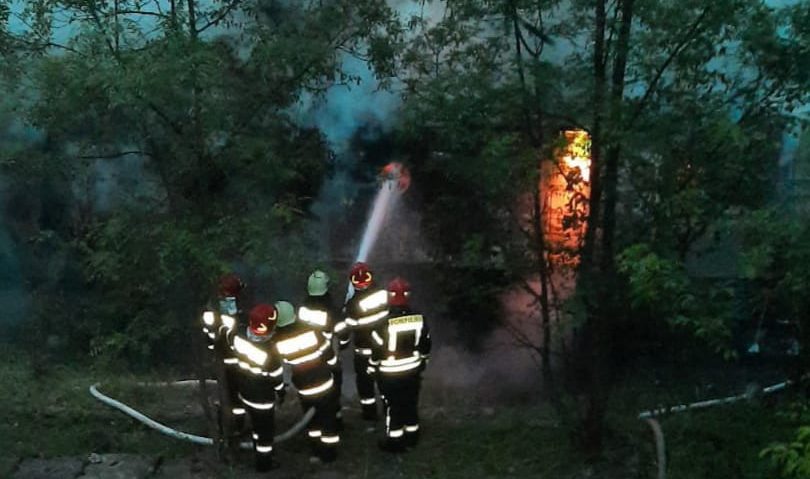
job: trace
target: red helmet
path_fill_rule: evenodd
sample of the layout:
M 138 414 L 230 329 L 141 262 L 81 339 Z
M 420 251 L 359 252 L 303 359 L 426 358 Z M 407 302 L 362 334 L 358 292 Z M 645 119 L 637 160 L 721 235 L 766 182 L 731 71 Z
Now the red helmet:
M 366 263 L 362 262 L 358 262 L 350 269 L 350 280 L 353 286 L 357 290 L 365 290 L 372 284 L 373 278 L 372 271 Z
M 254 335 L 261 336 L 269 335 L 273 330 L 276 324 L 278 313 L 274 306 L 266 304 L 259 304 L 252 308 L 249 314 L 249 329 Z
M 221 277 L 218 282 L 218 295 L 221 297 L 237 297 L 244 287 L 245 285 L 237 275 L 232 272 Z
M 387 284 L 388 298 L 388 304 L 392 306 L 407 306 L 411 290 L 410 285 L 407 281 L 399 277 L 398 277 Z

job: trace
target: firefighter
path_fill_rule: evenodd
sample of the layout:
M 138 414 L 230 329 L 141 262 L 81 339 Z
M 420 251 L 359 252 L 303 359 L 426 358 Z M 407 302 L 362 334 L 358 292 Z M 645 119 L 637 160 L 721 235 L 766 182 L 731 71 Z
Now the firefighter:
M 370 367 L 369 372 L 376 375 L 385 411 L 385 437 L 379 444 L 381 449 L 391 452 L 400 452 L 417 444 L 419 436 L 418 399 L 422 372 L 427 364 L 431 347 L 431 340 L 428 326 L 423 316 L 411 310 L 409 306 L 410 286 L 404 279 L 396 278 L 387 285 L 387 292 L 390 311 L 388 317 L 381 321 L 372 333 L 374 363 Z
M 278 464 L 273 460 L 274 420 L 274 408 L 277 397 L 280 401 L 284 395 L 283 370 L 280 358 L 273 352 L 271 339 L 279 313 L 273 305 L 259 304 L 250 310 L 249 323 L 243 336 L 231 331 L 230 343 L 237 356 L 240 370 L 239 379 L 239 397 L 250 417 L 256 470 L 262 472 L 275 468 Z
M 336 417 L 338 430 L 342 430 L 342 418 L 340 405 L 342 380 L 342 365 L 339 359 L 339 355 L 335 352 L 333 339 L 335 326 L 338 322 L 339 314 L 334 308 L 329 289 L 330 283 L 329 277 L 324 271 L 316 270 L 309 276 L 307 287 L 308 295 L 298 309 L 298 320 L 319 332 L 330 342 L 330 347 L 324 354 L 324 358 L 330 367 L 334 380 L 333 394 L 335 396 L 333 400 L 336 407 Z
M 307 432 L 313 454 L 313 459 L 325 462 L 335 461 L 340 437 L 336 427 L 336 406 L 333 393 L 334 381 L 330 366 L 327 362 L 331 349 L 331 342 L 318 330 L 313 328 L 303 321 L 296 321 L 294 306 L 284 300 L 274 304 L 278 312 L 278 322 L 273 344 L 275 351 L 283 361 L 291 370 L 291 380 L 298 392 L 303 409 L 315 408 L 315 415 L 309 423 Z
M 388 314 L 386 291 L 373 288 L 374 282 L 373 273 L 366 263 L 358 262 L 351 268 L 349 277 L 354 293 L 345 305 L 345 323 L 336 325 L 335 332 L 341 335 L 342 343 L 348 338 L 347 333 L 351 333 L 354 351 L 354 364 L 358 394 L 361 403 L 363 420 L 371 421 L 377 421 L 377 410 L 374 378 L 368 372 L 371 365 L 372 345 L 371 333 L 381 320 Z
M 216 307 L 209 306 L 203 314 L 203 323 L 202 328 L 204 333 L 208 339 L 207 346 L 209 350 L 214 350 L 217 342 L 224 337 L 226 332 L 235 327 L 237 316 L 243 312 L 239 308 L 239 297 L 244 288 L 244 284 L 238 276 L 232 273 L 220 277 L 217 284 Z
M 244 420 L 246 412 L 238 398 L 238 361 L 227 341 L 228 333 L 238 325 L 238 319 L 242 312 L 239 308 L 239 300 L 245 286 L 238 276 L 232 273 L 222 276 L 218 281 L 216 299 L 216 307 L 210 307 L 203 313 L 202 324 L 203 331 L 206 336 L 208 349 L 213 351 L 216 367 L 216 374 L 220 396 L 220 408 L 218 412 L 219 425 L 225 438 L 226 443 L 235 438 L 244 426 Z M 230 410 L 230 414 L 224 414 L 225 410 Z

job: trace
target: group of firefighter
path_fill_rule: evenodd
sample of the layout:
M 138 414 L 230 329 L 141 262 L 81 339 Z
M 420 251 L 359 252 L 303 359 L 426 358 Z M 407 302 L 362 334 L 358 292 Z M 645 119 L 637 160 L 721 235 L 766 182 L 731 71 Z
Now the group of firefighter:
M 416 445 L 419 437 L 418 398 L 422 373 L 428 361 L 431 345 L 429 330 L 423 316 L 411 310 L 409 303 L 411 292 L 409 283 L 401 278 L 394 279 L 383 289 L 377 287 L 370 266 L 361 262 L 353 265 L 349 273 L 352 294 L 341 307 L 334 303 L 330 294 L 330 278 L 321 270 L 312 271 L 307 283 L 307 296 L 297 308 L 287 301 L 255 304 L 246 315 L 247 326 L 241 326 L 243 282 L 234 274 L 223 276 L 218 283 L 217 303 L 203 313 L 202 322 L 208 348 L 213 350 L 221 373 L 218 377 L 224 390 L 220 401 L 221 421 L 229 422 L 237 435 L 249 423 L 251 431 L 257 471 L 268 471 L 278 465 L 273 456 L 275 406 L 285 400 L 287 386 L 283 369 L 288 368 L 287 378 L 297 392 L 303 411 L 315 411 L 306 426 L 312 461 L 331 462 L 336 459 L 343 424 L 341 398 L 342 370 L 340 352 L 351 345 L 359 401 L 367 431 L 374 431 L 378 415 L 377 390 L 382 400 L 385 420 L 385 435 L 377 445 L 386 452 L 402 452 Z

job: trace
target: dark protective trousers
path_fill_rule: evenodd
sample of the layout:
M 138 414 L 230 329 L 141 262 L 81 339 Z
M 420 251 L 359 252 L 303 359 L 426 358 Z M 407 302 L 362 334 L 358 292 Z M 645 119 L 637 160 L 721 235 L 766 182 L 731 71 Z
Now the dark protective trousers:
M 341 412 L 341 404 L 342 384 L 343 378 L 342 365 L 339 359 L 335 366 L 331 369 L 334 380 L 334 385 L 332 389 L 333 398 L 336 416 L 339 421 L 342 417 Z
M 224 369 L 228 399 L 231 407 L 231 412 L 233 419 L 233 425 L 234 429 L 233 433 L 238 434 L 243 428 L 246 411 L 239 397 L 239 377 L 242 373 L 237 364 L 225 364 Z
M 379 386 L 385 409 L 385 428 L 386 440 L 393 445 L 411 445 L 415 443 L 419 433 L 418 401 L 421 379 L 420 372 L 408 372 L 401 375 L 388 374 L 379 374 Z
M 272 461 L 273 445 L 275 431 L 274 416 L 275 391 L 271 382 L 266 378 L 247 372 L 241 372 L 239 394 L 252 424 L 252 435 L 257 469 L 261 470 Z
M 338 407 L 333 387 L 317 396 L 310 396 L 298 395 L 304 412 L 311 408 L 315 408 L 315 414 L 307 427 L 307 434 L 313 453 L 322 457 L 325 455 L 333 455 L 339 443 L 340 437 L 337 428 L 336 412 Z
M 356 375 L 356 385 L 361 404 L 364 419 L 371 420 L 376 420 L 377 416 L 377 411 L 375 389 L 375 379 L 367 370 L 369 366 L 370 357 L 359 354 L 355 352 L 354 357 L 354 367 Z

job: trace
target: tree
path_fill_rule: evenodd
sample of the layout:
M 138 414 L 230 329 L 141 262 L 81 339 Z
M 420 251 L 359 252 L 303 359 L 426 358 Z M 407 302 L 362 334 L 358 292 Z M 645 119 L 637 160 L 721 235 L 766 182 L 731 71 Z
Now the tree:
M 301 279 L 306 250 L 311 246 L 302 228 L 305 212 L 329 168 L 329 152 L 321 132 L 296 125 L 290 111 L 302 93 L 321 94 L 330 84 L 355 80 L 340 72 L 340 51 L 357 45 L 372 33 L 385 28 L 391 11 L 380 1 L 301 2 L 278 8 L 264 2 L 170 2 L 169 7 L 126 0 L 65 2 L 45 0 L 28 3 L 23 18 L 31 27 L 11 39 L 14 48 L 38 55 L 27 65 L 26 78 L 34 93 L 26 106 L 27 120 L 47 138 L 39 178 L 46 178 L 59 168 L 63 173 L 65 217 L 72 220 L 52 232 L 79 262 L 88 293 L 73 302 L 75 319 L 58 329 L 78 337 L 77 349 L 111 357 L 173 359 L 172 351 L 187 351 L 185 330 L 193 328 L 212 281 L 220 272 L 244 264 L 258 265 L 251 271 L 261 281 Z M 10 151 L 3 162 L 9 175 L 24 175 L 26 151 Z M 65 42 L 53 35 L 57 20 L 68 19 L 73 29 Z M 119 175 L 113 190 L 107 195 L 102 177 Z M 41 218 L 31 219 L 42 230 Z
M 523 330 L 507 323 L 519 342 L 537 354 L 546 382 L 551 384 L 552 322 L 554 303 L 552 268 L 542 227 L 539 188 L 544 162 L 558 145 L 558 128 L 572 123 L 572 119 L 555 111 L 559 86 L 548 80 L 562 70 L 541 58 L 549 36 L 543 32 L 543 15 L 550 4 L 531 2 L 447 2 L 442 18 L 411 18 L 412 34 L 401 55 L 400 81 L 407 87 L 403 144 L 412 145 L 411 156 L 422 176 L 418 184 L 429 212 L 425 216 L 443 257 L 450 259 L 449 277 L 442 281 L 451 296 L 452 317 L 463 317 L 464 325 L 479 324 L 473 331 L 479 342 L 498 315 L 498 294 L 516 284 L 531 298 L 527 317 L 541 317 L 542 334 L 524 334 Z M 452 213 L 465 210 L 465 216 Z
M 527 264 L 525 251 L 531 251 L 531 271 L 543 277 L 545 255 L 537 227 L 525 244 L 516 241 L 508 207 L 522 194 L 536 194 L 538 158 L 548 157 L 554 145 L 552 132 L 561 125 L 585 126 L 592 138 L 591 190 L 587 231 L 578 272 L 578 293 L 571 311 L 575 318 L 577 394 L 581 397 L 581 439 L 584 447 L 595 454 L 601 449 L 607 403 L 615 375 L 614 360 L 620 342 L 615 335 L 635 312 L 624 306 L 636 273 L 651 271 L 642 267 L 617 271 L 616 254 L 636 244 L 625 256 L 632 263 L 663 260 L 673 266 L 652 271 L 680 271 L 698 240 L 715 230 L 725 214 L 763 203 L 771 190 L 778 136 L 790 122 L 789 109 L 806 100 L 805 50 L 805 6 L 775 10 L 758 1 L 687 2 L 651 1 L 498 2 L 448 1 L 443 17 L 431 23 L 417 18 L 411 22 L 418 28 L 404 50 L 402 68 L 408 104 L 428 176 L 436 180 L 430 203 L 449 251 L 459 251 L 472 234 L 514 245 L 514 264 Z M 721 350 L 727 324 L 704 326 L 700 307 L 679 311 L 682 324 L 691 325 Z M 526 278 L 527 269 L 509 269 L 515 282 Z M 463 205 L 453 199 L 453 193 L 465 197 Z

